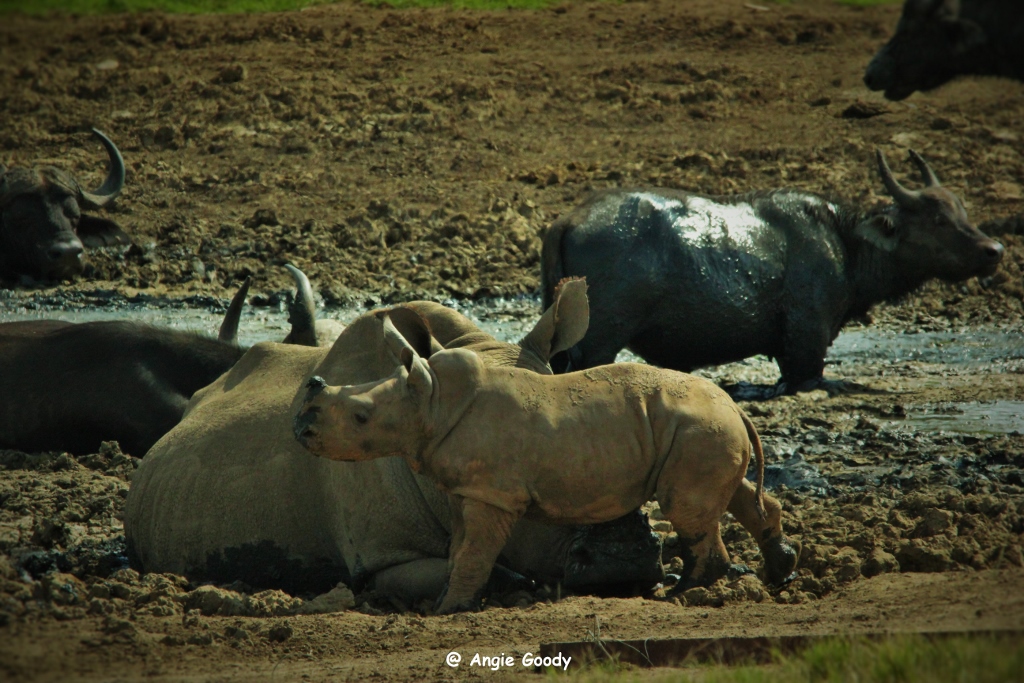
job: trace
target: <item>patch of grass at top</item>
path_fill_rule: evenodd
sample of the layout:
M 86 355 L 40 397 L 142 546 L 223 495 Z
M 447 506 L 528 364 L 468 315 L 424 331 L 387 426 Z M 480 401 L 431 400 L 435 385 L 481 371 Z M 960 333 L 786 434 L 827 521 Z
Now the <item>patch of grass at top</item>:
M 294 10 L 317 5 L 329 4 L 334 0 L 0 0 L 0 14 L 18 12 L 29 14 L 43 14 L 51 12 L 82 14 L 98 14 L 157 10 L 170 13 L 243 13 Z M 387 4 L 395 8 L 446 6 L 480 9 L 539 8 L 551 6 L 563 0 L 387 0 Z M 365 4 L 380 5 L 385 0 L 366 0 Z
M 917 683 L 1001 683 L 1024 680 L 1024 649 L 1021 637 L 968 637 L 929 639 L 922 636 L 897 636 L 879 641 L 872 641 L 838 638 L 823 641 L 795 656 L 779 658 L 771 665 L 730 667 L 717 665 L 686 667 L 665 675 L 649 674 L 639 677 L 636 672 L 620 671 L 608 666 L 590 668 L 567 678 L 562 675 L 551 677 L 567 683 L 622 683 L 629 681 L 648 683 L 693 680 L 703 683 Z
M 837 0 L 840 4 L 860 6 L 873 6 L 889 4 L 902 4 L 904 0 Z

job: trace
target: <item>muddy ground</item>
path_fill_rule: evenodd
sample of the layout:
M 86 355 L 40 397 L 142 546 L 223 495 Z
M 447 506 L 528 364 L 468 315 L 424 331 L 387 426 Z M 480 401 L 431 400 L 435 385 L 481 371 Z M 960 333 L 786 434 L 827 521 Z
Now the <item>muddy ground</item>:
M 93 456 L 0 452 L 0 675 L 19 679 L 342 680 L 373 675 L 391 680 L 523 674 L 448 668 L 446 653 L 534 652 L 539 642 L 586 639 L 598 615 L 607 638 L 1009 628 L 1024 628 L 1024 428 L 1018 427 L 1024 396 L 1024 224 L 1019 214 L 1024 193 L 1024 86 L 991 79 L 968 80 L 900 103 L 886 103 L 859 82 L 865 63 L 895 25 L 898 7 L 859 9 L 808 1 L 757 9 L 737 1 L 575 3 L 539 12 L 396 11 L 345 5 L 254 17 L 135 15 L 92 18 L 5 18 L 0 24 L 0 162 L 58 164 L 96 185 L 103 176 L 102 152 L 84 131 L 95 124 L 119 143 L 128 164 L 127 189 L 110 213 L 136 239 L 133 247 L 92 253 L 85 278 L 61 287 L 13 282 L 0 295 L 5 315 L 60 315 L 62 309 L 163 305 L 169 300 L 214 309 L 248 273 L 256 276 L 254 304 L 274 307 L 288 283 L 279 265 L 290 260 L 308 272 L 330 308 L 426 298 L 476 304 L 478 318 L 525 320 L 533 314 L 539 274 L 540 234 L 592 188 L 643 183 L 721 193 L 789 185 L 872 204 L 884 195 L 872 167 L 873 148 L 881 145 L 900 174 L 909 145 L 922 152 L 976 220 L 1008 246 L 1004 266 L 993 278 L 954 285 L 933 284 L 899 304 L 878 308 L 866 349 L 836 349 L 827 373 L 865 384 L 873 391 L 830 398 L 819 392 L 746 405 L 763 436 L 769 456 L 769 481 L 787 507 L 786 531 L 803 544 L 799 576 L 782 590 L 771 591 L 751 576 L 671 599 L 566 597 L 555 586 L 496 598 L 483 613 L 440 618 L 401 612 L 370 594 L 326 598 L 250 592 L 246 586 L 199 587 L 171 575 L 141 577 L 123 566 L 122 505 L 137 460 L 112 444 Z M 774 382 L 774 364 L 757 360 L 704 373 L 722 381 Z M 759 568 L 757 548 L 734 522 L 724 535 L 734 559 Z M 672 530 L 652 509 L 654 527 L 666 536 L 666 565 L 676 568 Z M 1001 339 L 996 353 L 978 351 L 988 337 Z

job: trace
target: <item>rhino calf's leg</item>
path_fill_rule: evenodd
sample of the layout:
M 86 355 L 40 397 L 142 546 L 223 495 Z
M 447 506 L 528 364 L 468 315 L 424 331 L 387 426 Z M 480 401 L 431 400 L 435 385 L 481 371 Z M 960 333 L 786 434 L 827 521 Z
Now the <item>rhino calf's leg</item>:
M 709 586 L 728 571 L 729 558 L 720 534 L 720 520 L 727 502 L 724 496 L 717 495 L 712 488 L 706 489 L 678 486 L 669 493 L 658 491 L 659 503 L 667 519 L 671 522 L 683 548 L 681 556 L 684 565 L 681 578 L 675 590 L 683 590 L 696 586 Z
M 751 535 L 760 547 L 765 565 L 764 573 L 766 582 L 773 585 L 780 585 L 792 573 L 795 568 L 799 553 L 787 540 L 783 533 L 781 520 L 782 508 L 778 500 L 767 494 L 763 494 L 764 518 L 758 513 L 756 503 L 756 486 L 745 478 L 736 491 L 727 509 Z
M 720 534 L 718 523 L 703 531 L 692 535 L 688 532 L 679 532 L 679 541 L 682 547 L 680 556 L 684 564 L 680 580 L 671 592 L 676 593 L 696 586 L 709 586 L 727 573 L 729 568 L 729 558 Z
M 450 553 L 452 568 L 447 587 L 437 613 L 445 614 L 476 609 L 494 565 L 512 532 L 513 527 L 521 516 L 481 502 L 455 496 L 457 508 L 461 511 L 461 534 L 453 534 L 453 543 Z M 456 546 L 454 541 L 457 535 L 461 535 L 461 542 Z

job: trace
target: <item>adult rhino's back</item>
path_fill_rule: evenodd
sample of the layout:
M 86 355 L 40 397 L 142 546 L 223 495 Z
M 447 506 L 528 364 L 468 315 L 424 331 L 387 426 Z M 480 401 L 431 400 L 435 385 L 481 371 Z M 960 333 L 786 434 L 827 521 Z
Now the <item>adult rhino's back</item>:
M 320 373 L 344 381 L 360 382 L 379 372 L 379 347 L 360 343 L 356 330 L 354 344 L 340 343 L 330 351 L 266 343 L 253 347 L 230 372 L 195 395 L 182 422 L 152 448 L 132 481 L 125 514 L 126 533 L 133 562 L 143 570 L 181 573 L 200 580 L 229 581 L 240 579 L 256 587 L 279 587 L 294 593 L 325 590 L 341 580 L 350 581 L 391 565 L 445 554 L 447 504 L 439 492 L 422 491 L 414 474 L 399 461 L 387 460 L 357 465 L 330 462 L 309 456 L 291 437 L 291 418 L 305 393 L 305 378 Z
M 329 529 L 321 522 L 327 515 L 324 493 L 316 487 L 323 464 L 311 458 L 296 458 L 286 441 L 276 442 L 267 435 L 287 428 L 287 419 L 282 416 L 297 393 L 302 374 L 313 370 L 326 351 L 321 349 L 284 350 L 281 345 L 266 343 L 250 349 L 233 369 L 194 396 L 181 423 L 153 446 L 134 477 L 124 512 L 126 534 L 133 562 L 146 571 L 171 572 L 216 580 L 231 572 L 229 565 L 250 564 L 251 568 L 239 577 L 256 586 L 261 583 L 259 574 L 305 573 L 320 564 L 331 567 L 332 586 L 342 565 L 340 555 L 330 542 Z M 283 495 L 274 502 L 259 494 L 265 487 L 253 478 L 272 478 Z M 295 562 L 296 557 L 319 558 L 320 562 Z M 304 534 L 293 533 L 299 527 L 306 529 Z M 238 514 L 238 506 L 245 507 L 245 514 Z M 314 577 L 296 578 L 302 583 Z M 221 455 L 231 453 L 229 461 Z

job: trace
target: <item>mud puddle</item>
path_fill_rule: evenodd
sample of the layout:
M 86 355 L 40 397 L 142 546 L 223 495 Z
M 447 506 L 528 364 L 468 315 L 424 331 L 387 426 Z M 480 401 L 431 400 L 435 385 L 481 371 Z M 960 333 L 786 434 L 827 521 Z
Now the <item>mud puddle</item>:
M 891 427 L 898 429 L 910 429 L 934 432 L 954 432 L 968 434 L 984 434 L 988 435 L 1024 433 L 1024 401 L 998 400 L 997 401 L 944 403 L 909 407 L 906 418 L 886 423 Z
M 917 362 L 947 364 L 975 364 L 1024 359 L 1024 334 L 1018 329 L 974 329 L 955 332 L 911 332 L 871 328 L 844 331 L 835 341 L 830 350 L 828 361 L 848 363 L 879 361 L 900 362 L 913 361 Z
M 849 365 L 914 362 L 944 365 L 977 365 L 1024 360 L 1024 331 L 1016 328 L 1001 329 L 992 327 L 950 332 L 911 333 L 899 330 L 880 328 L 859 328 L 841 333 L 830 349 L 826 362 L 842 374 L 849 374 Z M 228 301 L 206 296 L 200 305 L 188 300 L 164 300 L 135 302 L 131 300 L 111 301 L 110 305 L 89 304 L 57 307 L 44 302 L 31 302 L 27 305 L 0 307 L 0 322 L 39 319 L 58 319 L 76 322 L 124 319 L 181 329 L 215 333 L 223 318 Z M 535 323 L 540 312 L 540 300 L 536 295 L 465 302 L 449 299 L 441 303 L 460 311 L 486 331 L 502 341 L 517 341 L 527 334 Z M 239 342 L 248 345 L 262 341 L 279 340 L 288 332 L 287 309 L 290 294 L 281 292 L 253 298 L 259 302 L 243 311 L 239 329 Z M 766 357 L 758 356 L 738 363 L 724 365 L 699 373 L 718 380 L 720 375 L 734 375 L 745 382 L 774 381 L 777 376 L 776 364 Z M 363 305 L 333 306 L 319 311 L 317 317 L 335 319 L 346 324 L 367 310 Z M 643 362 L 628 351 L 619 353 L 618 361 Z

